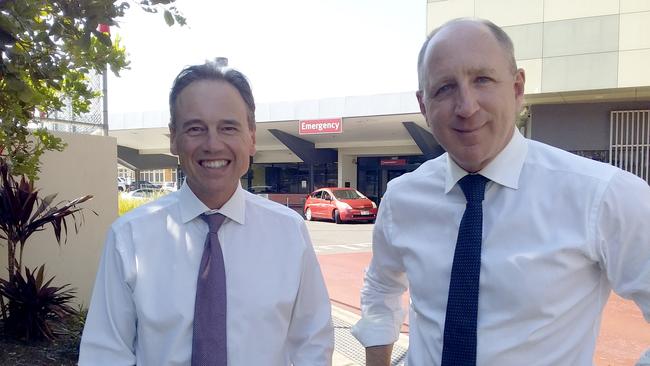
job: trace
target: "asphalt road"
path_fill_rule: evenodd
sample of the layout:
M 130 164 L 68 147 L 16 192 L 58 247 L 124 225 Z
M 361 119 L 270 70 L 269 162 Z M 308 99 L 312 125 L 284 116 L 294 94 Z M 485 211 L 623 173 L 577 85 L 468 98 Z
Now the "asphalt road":
M 317 255 L 324 254 L 351 253 L 360 252 L 371 252 L 372 231 L 375 224 L 363 223 L 355 223 L 335 224 L 334 222 L 322 221 L 307 221 L 306 223 Z

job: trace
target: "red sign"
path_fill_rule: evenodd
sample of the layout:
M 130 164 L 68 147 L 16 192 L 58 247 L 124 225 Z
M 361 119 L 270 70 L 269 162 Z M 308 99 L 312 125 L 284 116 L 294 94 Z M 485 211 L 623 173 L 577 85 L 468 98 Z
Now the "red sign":
M 342 133 L 342 118 L 336 118 L 332 119 L 306 120 L 299 121 L 299 135 L 317 134 Z
M 406 165 L 406 159 L 388 159 L 386 160 L 380 160 L 380 165 L 383 166 L 401 166 Z

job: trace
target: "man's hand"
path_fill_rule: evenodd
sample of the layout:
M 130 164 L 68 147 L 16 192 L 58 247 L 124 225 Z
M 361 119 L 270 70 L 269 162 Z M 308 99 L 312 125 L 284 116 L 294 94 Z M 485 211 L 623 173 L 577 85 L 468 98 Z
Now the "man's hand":
M 391 344 L 389 345 L 382 345 L 378 346 L 366 347 L 366 366 L 391 366 L 391 357 L 393 345 Z

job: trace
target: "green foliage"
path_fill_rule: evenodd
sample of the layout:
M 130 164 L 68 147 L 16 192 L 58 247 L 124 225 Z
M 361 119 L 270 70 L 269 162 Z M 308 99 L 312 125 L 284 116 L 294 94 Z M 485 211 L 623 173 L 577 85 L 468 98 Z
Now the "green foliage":
M 65 318 L 65 321 L 61 325 L 61 333 L 66 335 L 74 341 L 70 343 L 75 345 L 74 349 L 69 350 L 65 350 L 67 354 L 78 350 L 78 346 L 81 340 L 82 335 L 85 324 L 86 319 L 88 310 L 79 304 L 76 308 L 73 314 L 71 314 Z
M 131 210 L 136 208 L 146 203 L 150 202 L 163 196 L 167 193 L 163 191 L 159 191 L 161 192 L 149 198 L 135 199 L 127 197 L 123 194 L 118 195 L 118 212 L 120 216 Z
M 23 176 L 18 180 L 11 175 L 8 167 L 4 160 L 0 159 L 0 238 L 6 241 L 8 253 L 8 280 L 0 280 L 0 308 L 2 317 L 9 333 L 30 339 L 51 338 L 51 333 L 47 325 L 43 323 L 50 315 L 56 319 L 67 311 L 64 305 L 72 298 L 70 290 L 62 290 L 67 286 L 57 287 L 50 286 L 51 279 L 43 284 L 42 278 L 43 266 L 38 270 L 38 274 L 32 279 L 34 273 L 25 268 L 25 278 L 22 273 L 24 248 L 32 234 L 49 226 L 53 228 L 56 240 L 59 245 L 67 239 L 68 225 L 73 224 L 76 233 L 83 219 L 80 205 L 93 197 L 88 195 L 70 201 L 64 201 L 54 204 L 56 193 L 42 198 L 32 182 Z M 44 310 L 45 314 L 35 312 Z M 9 301 L 5 305 L 4 298 Z
M 5 328 L 8 334 L 18 339 L 28 340 L 55 339 L 55 334 L 51 326 L 53 322 L 60 321 L 68 316 L 77 314 L 76 310 L 68 304 L 74 298 L 75 290 L 70 288 L 68 283 L 59 287 L 51 285 L 54 277 L 44 281 L 45 265 L 41 265 L 34 272 L 25 267 L 25 277 L 19 272 L 8 281 L 0 278 L 0 294 L 9 300 L 7 308 L 9 316 L 5 322 Z
M 118 76 L 119 71 L 128 67 L 125 51 L 118 36 L 111 40 L 110 35 L 97 30 L 100 24 L 114 26 L 130 6 L 128 1 L 104 0 L 81 0 L 77 1 L 61 0 L 0 0 L 0 158 L 7 160 L 14 175 L 27 175 L 32 181 L 38 178 L 40 156 L 47 150 L 63 150 L 64 144 L 46 131 L 35 132 L 31 140 L 28 125 L 37 110 L 46 113 L 62 110 L 65 100 L 69 100 L 74 114 L 80 114 L 88 111 L 93 98 L 98 96 L 87 84 L 89 72 L 101 73 L 107 67 Z M 185 20 L 172 4 L 175 0 L 131 0 L 146 11 L 154 13 L 163 10 L 166 23 L 185 25 Z
M 62 240 L 67 237 L 68 219 L 72 220 L 76 233 L 79 225 L 78 219 L 84 216 L 77 217 L 82 209 L 79 205 L 93 198 L 90 194 L 70 201 L 53 204 L 56 194 L 49 195 L 43 198 L 39 197 L 40 191 L 34 188 L 33 183 L 23 176 L 17 181 L 10 173 L 7 165 L 0 159 L 0 239 L 6 239 L 9 251 L 8 264 L 10 278 L 21 270 L 22 264 L 23 251 L 28 238 L 35 232 L 43 230 L 46 225 L 51 225 L 54 231 L 57 242 L 61 244 Z
M 526 127 L 527 124 L 531 116 L 530 110 L 529 106 L 524 106 L 520 112 L 517 116 L 516 121 L 516 126 L 519 128 Z
M 120 194 L 118 197 L 118 213 L 120 216 L 133 209 L 147 202 L 140 200 L 135 200 L 124 197 Z

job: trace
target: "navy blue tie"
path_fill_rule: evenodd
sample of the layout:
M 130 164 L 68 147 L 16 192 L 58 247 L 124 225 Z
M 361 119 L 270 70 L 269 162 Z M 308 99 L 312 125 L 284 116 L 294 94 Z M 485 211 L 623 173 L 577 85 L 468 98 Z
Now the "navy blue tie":
M 478 306 L 482 235 L 482 204 L 486 184 L 488 179 L 480 175 L 467 175 L 458 182 L 467 200 L 466 208 L 461 220 L 452 267 L 445 321 L 442 360 L 441 366 L 476 366 L 477 326 L 477 316 Z

